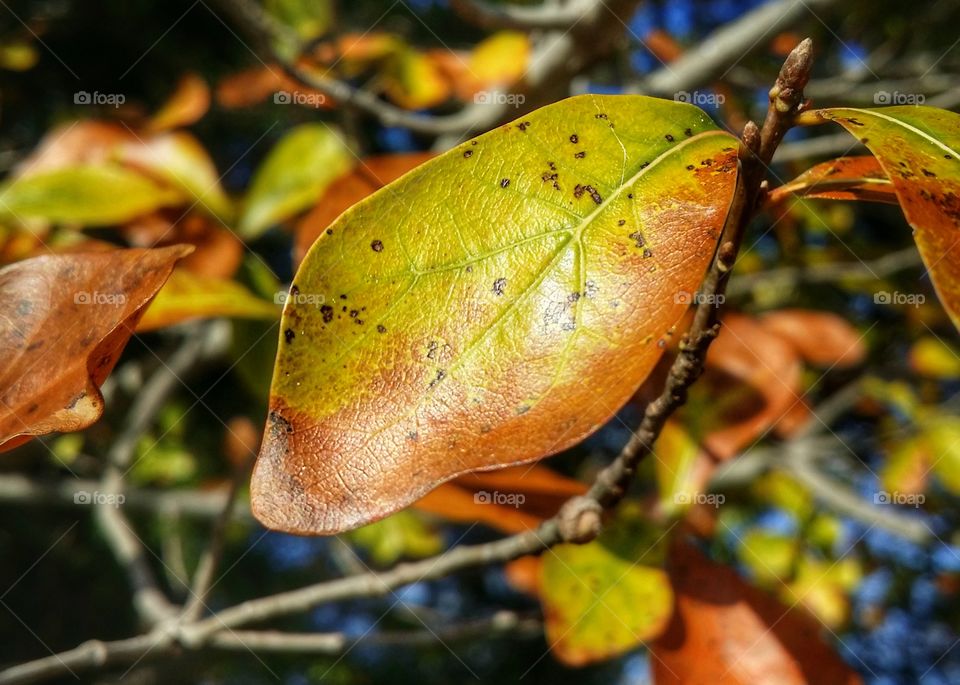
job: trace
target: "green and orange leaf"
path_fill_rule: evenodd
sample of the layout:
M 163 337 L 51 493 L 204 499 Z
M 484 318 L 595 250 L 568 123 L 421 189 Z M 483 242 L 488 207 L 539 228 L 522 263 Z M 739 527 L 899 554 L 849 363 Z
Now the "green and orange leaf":
M 678 292 L 695 292 L 715 251 L 737 175 L 737 139 L 718 129 L 694 106 L 636 96 L 581 96 L 552 105 L 462 145 L 421 166 L 349 209 L 316 241 L 296 275 L 283 316 L 266 434 L 252 482 L 252 507 L 260 520 L 271 527 L 302 533 L 334 533 L 376 520 L 408 505 L 441 483 L 465 472 L 533 461 L 575 444 L 601 426 L 626 402 L 656 363 L 686 308 Z

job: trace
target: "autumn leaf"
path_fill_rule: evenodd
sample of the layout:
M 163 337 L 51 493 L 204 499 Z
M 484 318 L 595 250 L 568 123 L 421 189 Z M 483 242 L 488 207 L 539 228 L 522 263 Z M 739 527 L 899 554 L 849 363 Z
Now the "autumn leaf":
M 446 100 L 450 94 L 451 86 L 437 65 L 425 54 L 413 48 L 404 47 L 397 50 L 388 60 L 381 74 L 384 91 L 389 99 L 402 107 L 413 110 L 430 108 L 440 104 Z
M 194 73 L 188 73 L 183 76 L 178 83 L 173 93 L 163 106 L 150 118 L 146 125 L 146 130 L 153 132 L 158 132 L 186 126 L 194 123 L 205 115 L 210 105 L 210 93 L 209 88 L 203 78 Z
M 154 249 L 133 249 L 94 253 L 44 256 L 17 262 L 0 270 L 0 421 L 0 447 L 7 450 L 32 436 L 57 431 L 76 431 L 96 422 L 103 410 L 103 399 L 98 389 L 115 364 L 143 310 L 170 274 L 175 262 L 190 252 L 188 245 Z
M 693 106 L 638 96 L 581 96 L 552 105 L 462 145 L 421 166 L 349 209 L 316 242 L 296 275 L 283 316 L 265 439 L 252 481 L 252 506 L 259 519 L 270 527 L 303 533 L 334 533 L 380 518 L 413 502 L 432 488 L 462 473 L 537 460 L 571 446 L 597 429 L 625 403 L 655 364 L 686 308 L 680 292 L 695 292 L 712 257 L 736 180 L 737 142 Z M 323 297 L 321 308 L 298 303 Z
M 59 169 L 15 179 L 0 186 L 0 216 L 15 219 L 42 219 L 58 223 L 77 223 L 87 225 L 109 225 L 124 222 L 144 213 L 163 207 L 181 203 L 184 198 L 177 190 L 157 184 L 141 174 L 116 164 L 103 164 Z
M 579 666 L 613 657 L 637 647 L 660 634 L 669 621 L 673 608 L 673 593 L 666 572 L 657 566 L 661 561 L 659 532 L 642 526 L 642 515 L 637 506 L 624 506 L 619 510 L 617 519 L 601 537 L 585 545 L 561 545 L 547 551 L 543 557 L 539 589 L 545 620 L 546 639 L 554 655 L 566 665 Z
M 817 110 L 811 115 L 838 123 L 870 149 L 891 181 L 907 220 L 915 230 L 914 235 L 922 258 L 941 301 L 956 326 L 960 329 L 960 240 L 956 238 L 960 225 L 960 115 L 932 107 L 898 106 L 878 109 L 839 108 Z
M 793 195 L 809 198 L 872 201 L 893 204 L 898 203 L 894 187 L 877 159 L 871 156 L 852 156 L 839 158 L 818 164 L 804 172 L 793 180 L 772 190 L 767 197 L 767 203 L 777 203 Z
M 196 318 L 225 317 L 270 320 L 275 320 L 280 312 L 277 305 L 257 297 L 241 284 L 232 280 L 197 275 L 185 269 L 176 269 L 147 308 L 137 327 L 138 331 L 153 330 Z
M 248 238 L 255 237 L 274 224 L 286 219 L 310 206 L 330 183 L 352 165 L 353 157 L 341 137 L 326 124 L 304 124 L 288 132 L 274 147 L 256 172 L 250 186 L 239 221 L 238 228 L 241 235 Z
M 819 635 L 819 624 L 801 610 L 787 608 L 762 591 L 747 585 L 731 568 L 711 562 L 691 544 L 677 542 L 672 549 L 668 569 L 676 599 L 676 610 L 665 633 L 651 645 L 653 674 L 656 685 L 685 685 L 691 683 L 710 683 L 714 685 L 749 685 L 774 682 L 780 685 L 854 685 L 862 681 L 828 646 Z
M 375 191 L 435 156 L 433 153 L 417 153 L 386 155 L 367 158 L 359 162 L 354 168 L 331 183 L 313 208 L 297 225 L 294 255 L 294 262 L 299 265 L 312 245 L 339 215 Z

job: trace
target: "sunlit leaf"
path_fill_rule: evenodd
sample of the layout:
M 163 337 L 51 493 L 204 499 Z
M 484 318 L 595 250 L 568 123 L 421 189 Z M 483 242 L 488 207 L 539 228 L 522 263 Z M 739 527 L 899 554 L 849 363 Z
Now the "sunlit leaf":
M 247 237 L 255 237 L 274 224 L 288 218 L 309 206 L 321 195 L 326 186 L 353 165 L 353 157 L 343 140 L 333 129 L 323 124 L 304 124 L 290 131 L 276 144 L 257 171 L 251 183 L 239 222 L 240 233 Z
M 348 540 L 369 552 L 372 561 L 381 566 L 388 566 L 402 558 L 414 558 L 425 557 L 437 554 L 443 549 L 443 539 L 438 531 L 425 524 L 421 517 L 410 511 L 401 511 L 391 516 L 348 533 Z
M 527 71 L 530 52 L 530 39 L 526 33 L 517 31 L 501 31 L 479 42 L 473 49 L 469 57 L 468 73 L 480 87 L 497 87 L 508 86 L 520 80 Z
M 924 427 L 924 437 L 930 447 L 930 459 L 932 463 L 932 467 L 938 478 L 953 495 L 960 494 L 960 417 L 946 414 L 939 414 L 928 421 Z
M 776 683 L 780 685 L 807 685 L 811 683 L 838 685 L 855 685 L 862 681 L 820 637 L 820 625 L 801 609 L 784 606 L 766 593 L 747 584 L 730 568 L 710 561 L 691 544 L 677 544 L 671 553 L 670 576 L 677 601 L 677 609 L 665 633 L 651 645 L 653 678 L 656 685 L 688 685 L 692 683 L 709 683 L 713 685 L 753 685 L 757 683 Z
M 404 48 L 397 51 L 390 59 L 381 74 L 386 95 L 399 106 L 413 110 L 430 108 L 444 102 L 450 94 L 450 84 L 444 77 L 437 65 L 423 53 L 411 48 Z
M 876 158 L 871 156 L 840 157 L 839 158 L 818 164 L 804 172 L 793 180 L 772 190 L 767 198 L 770 203 L 779 202 L 792 195 L 823 199 L 875 201 L 892 204 L 898 203 L 894 187 Z
M 191 134 L 178 132 L 143 138 L 139 138 L 119 146 L 116 151 L 116 158 L 128 165 L 140 168 L 181 189 L 194 201 L 196 207 L 226 222 L 231 221 L 234 213 L 232 203 L 220 183 L 220 176 L 207 152 Z
M 141 174 L 118 165 L 94 165 L 60 169 L 15 179 L 0 187 L 0 217 L 35 219 L 43 219 L 54 222 L 72 222 L 88 225 L 109 225 L 126 221 L 157 208 L 181 203 L 184 197 L 178 190 L 157 184 Z
M 673 595 L 667 573 L 655 565 L 662 559 L 657 542 L 658 532 L 649 529 L 646 536 L 625 536 L 617 528 L 620 523 L 639 516 L 637 509 L 628 507 L 618 512 L 618 522 L 597 540 L 584 545 L 560 545 L 545 553 L 541 570 L 540 595 L 544 613 L 546 638 L 554 655 L 565 664 L 579 666 L 613 657 L 635 648 L 660 634 L 667 624 L 673 609 Z M 622 544 L 623 537 L 630 537 L 630 544 Z M 628 529 L 635 534 L 638 530 L 632 526 Z
M 934 336 L 924 336 L 911 346 L 908 357 L 910 367 L 920 375 L 944 380 L 960 378 L 960 353 L 957 348 Z
M 57 431 L 77 431 L 96 421 L 104 409 L 99 387 L 112 369 L 133 331 L 141 312 L 167 278 L 175 262 L 189 252 L 190 247 L 176 246 L 151 250 L 135 249 L 96 253 L 45 256 L 18 262 L 0 270 L 0 444 L 7 448 L 25 441 L 25 437 Z
M 297 265 L 301 262 L 312 245 L 327 229 L 334 220 L 346 210 L 375 191 L 435 156 L 433 153 L 416 153 L 388 155 L 367 158 L 357 163 L 355 167 L 331 183 L 313 208 L 297 225 L 294 261 Z
M 829 312 L 795 309 L 782 309 L 764 314 L 760 318 L 760 322 L 765 329 L 788 341 L 806 362 L 818 366 L 830 368 L 848 368 L 862 362 L 866 355 L 867 348 L 862 336 L 853 325 L 841 316 Z
M 257 297 L 241 284 L 232 280 L 200 276 L 184 269 L 176 269 L 146 310 L 137 327 L 138 332 L 170 326 L 183 321 L 198 318 L 223 317 L 274 320 L 279 316 L 279 307 L 275 303 L 266 301 Z
M 960 242 L 956 238 L 960 225 L 960 114 L 930 107 L 898 106 L 877 109 L 834 108 L 816 111 L 821 118 L 837 122 L 860 140 L 877 158 L 893 185 L 907 220 L 914 229 L 914 237 L 940 299 L 955 325 L 960 326 Z
M 183 76 L 178 83 L 173 93 L 161 109 L 154 114 L 147 123 L 147 130 L 157 132 L 187 126 L 194 123 L 205 115 L 210 105 L 210 92 L 206 82 L 198 74 L 188 73 Z
M 692 502 L 699 489 L 698 484 L 692 476 L 695 463 L 700 452 L 700 446 L 677 421 L 667 421 L 654 447 L 654 467 L 662 506 L 667 514 L 686 509 Z
M 281 325 L 281 345 L 274 374 L 267 431 L 252 483 L 252 505 L 260 520 L 273 527 L 299 532 L 334 533 L 395 512 L 446 480 L 468 471 L 533 461 L 573 445 L 598 428 L 630 397 L 655 364 L 687 306 L 679 292 L 695 292 L 711 259 L 735 184 L 737 143 L 693 106 L 638 96 L 584 96 L 557 103 L 460 146 L 418 168 L 345 212 L 315 244 L 296 275 Z M 326 301 L 321 309 L 296 303 L 321 297 Z

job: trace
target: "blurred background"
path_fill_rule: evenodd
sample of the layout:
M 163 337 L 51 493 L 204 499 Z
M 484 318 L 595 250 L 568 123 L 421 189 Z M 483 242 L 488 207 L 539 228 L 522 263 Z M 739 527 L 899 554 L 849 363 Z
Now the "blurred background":
M 0 665 L 46 656 L 92 638 L 117 639 L 135 634 L 141 623 L 127 593 L 128 580 L 82 494 L 95 491 L 111 448 L 130 425 L 128 410 L 150 378 L 191 338 L 205 341 L 134 446 L 123 511 L 148 552 L 147 563 L 172 601 L 183 601 L 231 476 L 245 467 L 262 431 L 283 295 L 307 246 L 350 204 L 435 153 L 549 102 L 580 93 L 645 93 L 698 105 L 735 134 L 764 115 L 768 91 L 786 54 L 806 35 L 815 40 L 816 63 L 807 93 L 817 106 L 960 105 L 960 6 L 957 2 L 676 0 L 481 3 L 468 0 L 270 0 L 262 5 L 225 1 L 5 1 L 0 8 L 0 171 L 8 184 L 37 170 L 114 156 L 118 145 L 171 141 L 171 163 L 217 185 L 202 205 L 134 207 L 122 218 L 37 216 L 0 220 L 0 265 L 52 251 L 191 242 L 199 247 L 150 323 L 134 336 L 105 386 L 105 417 L 85 432 L 47 436 L 3 455 L 0 474 Z M 655 541 L 667 531 L 694 539 L 702 559 L 734 568 L 732 603 L 754 603 L 747 586 L 803 613 L 850 672 L 875 685 L 959 683 L 960 501 L 960 344 L 926 276 L 899 207 L 790 197 L 767 207 L 748 234 L 728 295 L 729 328 L 710 352 L 708 371 L 656 449 L 688 482 L 671 482 L 653 460 L 645 463 L 632 493 L 639 535 Z M 543 638 L 541 594 L 523 562 L 410 585 L 391 596 L 324 605 L 278 622 L 285 630 L 341 632 L 358 644 L 338 656 L 204 650 L 79 677 L 85 682 L 176 683 L 449 682 L 488 681 L 647 683 L 660 660 L 641 643 L 575 668 Z M 244 492 L 227 531 L 224 561 L 208 605 L 211 610 L 327 578 L 438 553 L 451 545 L 486 541 L 539 522 L 619 452 L 656 384 L 654 378 L 612 422 L 579 446 L 542 463 L 557 483 L 544 491 L 512 482 L 526 506 L 456 513 L 442 500 L 338 538 L 302 538 L 266 531 L 252 520 Z M 781 185 L 817 162 L 867 151 L 838 126 L 791 130 L 770 171 L 771 186 Z M 710 659 L 694 647 L 674 647 L 674 659 Z M 450 640 L 393 639 L 425 628 Z M 492 487 L 482 479 L 459 484 L 469 494 Z M 802 644 L 790 650 L 799 660 L 820 653 Z M 509 630 L 490 629 L 495 616 L 509 616 Z M 807 682 L 832 682 L 809 665 Z M 667 551 L 649 565 L 666 565 Z

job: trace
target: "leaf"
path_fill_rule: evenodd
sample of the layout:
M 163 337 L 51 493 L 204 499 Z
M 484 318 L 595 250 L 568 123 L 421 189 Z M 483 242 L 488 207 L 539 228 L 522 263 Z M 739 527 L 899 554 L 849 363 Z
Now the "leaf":
M 73 222 L 92 226 L 118 224 L 161 207 L 182 203 L 184 197 L 178 191 L 158 185 L 143 175 L 117 165 L 92 165 L 60 169 L 19 178 L 0 186 L 0 217 L 44 219 L 54 222 Z
M 816 366 L 832 368 L 848 368 L 860 364 L 866 356 L 867 349 L 862 336 L 846 319 L 830 312 L 796 309 L 782 309 L 764 314 L 760 318 L 760 323 L 765 329 L 790 342 L 796 351 L 809 363 Z
M 469 58 L 468 72 L 479 88 L 509 86 L 520 80 L 527 71 L 531 48 L 529 36 L 525 33 L 517 31 L 500 31 L 483 40 L 474 47 Z
M 436 156 L 433 152 L 388 155 L 366 158 L 355 167 L 331 183 L 314 207 L 297 226 L 294 261 L 297 265 L 302 261 L 310 247 L 339 215 L 364 198 L 421 164 Z
M 772 190 L 767 199 L 767 203 L 777 203 L 793 195 L 807 198 L 872 201 L 893 204 L 898 204 L 894 187 L 876 158 L 871 156 L 854 156 L 839 158 L 818 164 L 804 172 L 792 181 Z
M 946 489 L 953 495 L 960 494 L 960 417 L 943 414 L 937 414 L 925 423 L 923 436 L 930 447 L 930 456 L 933 470 Z
M 228 279 L 234 275 L 242 262 L 245 251 L 244 245 L 233 232 L 208 215 L 197 211 L 188 211 L 185 215 L 177 212 L 172 219 L 165 213 L 156 213 L 141 217 L 123 226 L 121 230 L 124 238 L 134 247 L 156 247 L 185 242 L 195 247 L 195 251 L 185 258 L 180 266 L 200 276 Z
M 401 107 L 414 110 L 431 108 L 444 102 L 450 94 L 450 85 L 438 66 L 424 53 L 409 47 L 402 47 L 395 52 L 387 62 L 382 73 L 383 87 L 388 98 Z
M 320 37 L 330 29 L 333 19 L 333 7 L 330 0 L 266 0 L 265 7 L 268 13 L 276 20 L 288 26 L 294 30 L 301 42 L 307 43 Z
M 582 96 L 557 103 L 460 146 L 418 168 L 346 211 L 312 247 L 296 276 L 290 292 L 326 298 L 326 309 L 295 306 L 293 297 L 285 307 L 265 440 L 252 481 L 252 506 L 267 526 L 304 533 L 336 533 L 399 510 L 441 483 L 465 472 L 533 461 L 575 444 L 597 429 L 621 407 L 650 372 L 686 308 L 677 292 L 695 292 L 711 259 L 735 184 L 737 144 L 693 106 L 638 96 Z
M 899 106 L 877 109 L 834 108 L 815 111 L 820 117 L 838 123 L 870 149 L 891 181 L 907 220 L 914 229 L 914 237 L 941 302 L 956 326 L 960 329 L 960 242 L 955 239 L 960 226 L 960 115 L 931 107 Z
M 309 206 L 319 197 L 328 184 L 349 168 L 353 162 L 352 155 L 344 142 L 334 130 L 323 124 L 305 124 L 291 130 L 276 144 L 253 177 L 239 222 L 239 233 L 246 238 L 255 237 L 274 224 L 286 219 Z
M 234 214 L 233 204 L 220 183 L 220 176 L 213 162 L 204 148 L 192 135 L 181 131 L 133 140 L 118 147 L 115 153 L 117 160 L 156 176 L 163 181 L 179 188 L 195 201 L 197 207 L 225 222 L 230 222 Z
M 667 625 L 673 609 L 673 595 L 667 574 L 661 569 L 644 563 L 656 563 L 655 544 L 648 538 L 634 538 L 628 548 L 610 544 L 609 538 L 618 535 L 616 522 L 611 531 L 585 545 L 560 545 L 544 553 L 539 587 L 545 620 L 546 639 L 554 655 L 566 665 L 579 666 L 614 657 L 637 647 L 658 635 Z M 639 516 L 637 508 L 617 512 L 621 522 Z
M 686 685 L 690 683 L 709 683 L 713 685 L 752 685 L 756 683 L 776 683 L 780 685 L 854 685 L 862 681 L 820 637 L 818 624 L 802 611 L 787 608 L 765 593 L 746 584 L 728 567 L 713 563 L 689 543 L 677 543 L 671 551 L 669 572 L 676 598 L 676 610 L 666 632 L 651 645 L 653 677 L 655 685 Z
M 188 73 L 181 77 L 174 92 L 164 105 L 147 122 L 146 129 L 154 133 L 191 125 L 204 116 L 210 107 L 210 92 L 206 82 L 198 75 L 194 73 Z
M 585 494 L 587 486 L 580 482 L 561 475 L 539 465 L 510 467 L 491 472 L 468 473 L 429 492 L 412 504 L 415 508 L 456 522 L 473 523 L 479 522 L 506 533 L 514 533 L 535 529 L 541 522 L 555 514 L 569 497 Z
M 238 282 L 224 279 L 200 276 L 184 269 L 176 269 L 145 312 L 137 327 L 138 331 L 153 330 L 196 318 L 225 317 L 255 319 L 271 321 L 276 319 L 279 313 L 277 305 L 259 298 Z
M 401 511 L 391 516 L 348 533 L 348 537 L 352 543 L 366 550 L 375 564 L 385 567 L 391 565 L 401 558 L 419 558 L 431 556 L 440 553 L 443 548 L 443 539 L 439 532 L 425 524 L 421 517 L 410 511 Z
M 307 106 L 311 108 L 330 108 L 333 104 L 333 99 L 318 91 L 307 88 L 286 74 L 280 65 L 271 63 L 238 72 L 224 78 L 217 84 L 216 99 L 220 106 L 231 109 L 249 107 L 270 99 L 281 99 L 284 93 L 288 94 L 297 93 L 298 97 L 289 99 L 292 104 Z
M 911 346 L 908 356 L 910 366 L 913 371 L 923 376 L 945 380 L 960 378 L 960 357 L 956 348 L 935 336 L 924 336 Z
M 169 275 L 175 262 L 191 251 L 186 245 L 155 249 L 135 249 L 96 253 L 44 256 L 18 262 L 0 270 L 0 430 L 0 446 L 7 449 L 26 440 L 16 436 L 32 436 L 57 431 L 77 431 L 96 421 L 103 411 L 103 399 L 98 388 L 113 367 L 131 334 L 141 313 Z
M 654 447 L 654 467 L 662 508 L 667 515 L 686 509 L 692 502 L 700 484 L 693 476 L 694 466 L 700 453 L 700 447 L 678 421 L 667 421 Z

